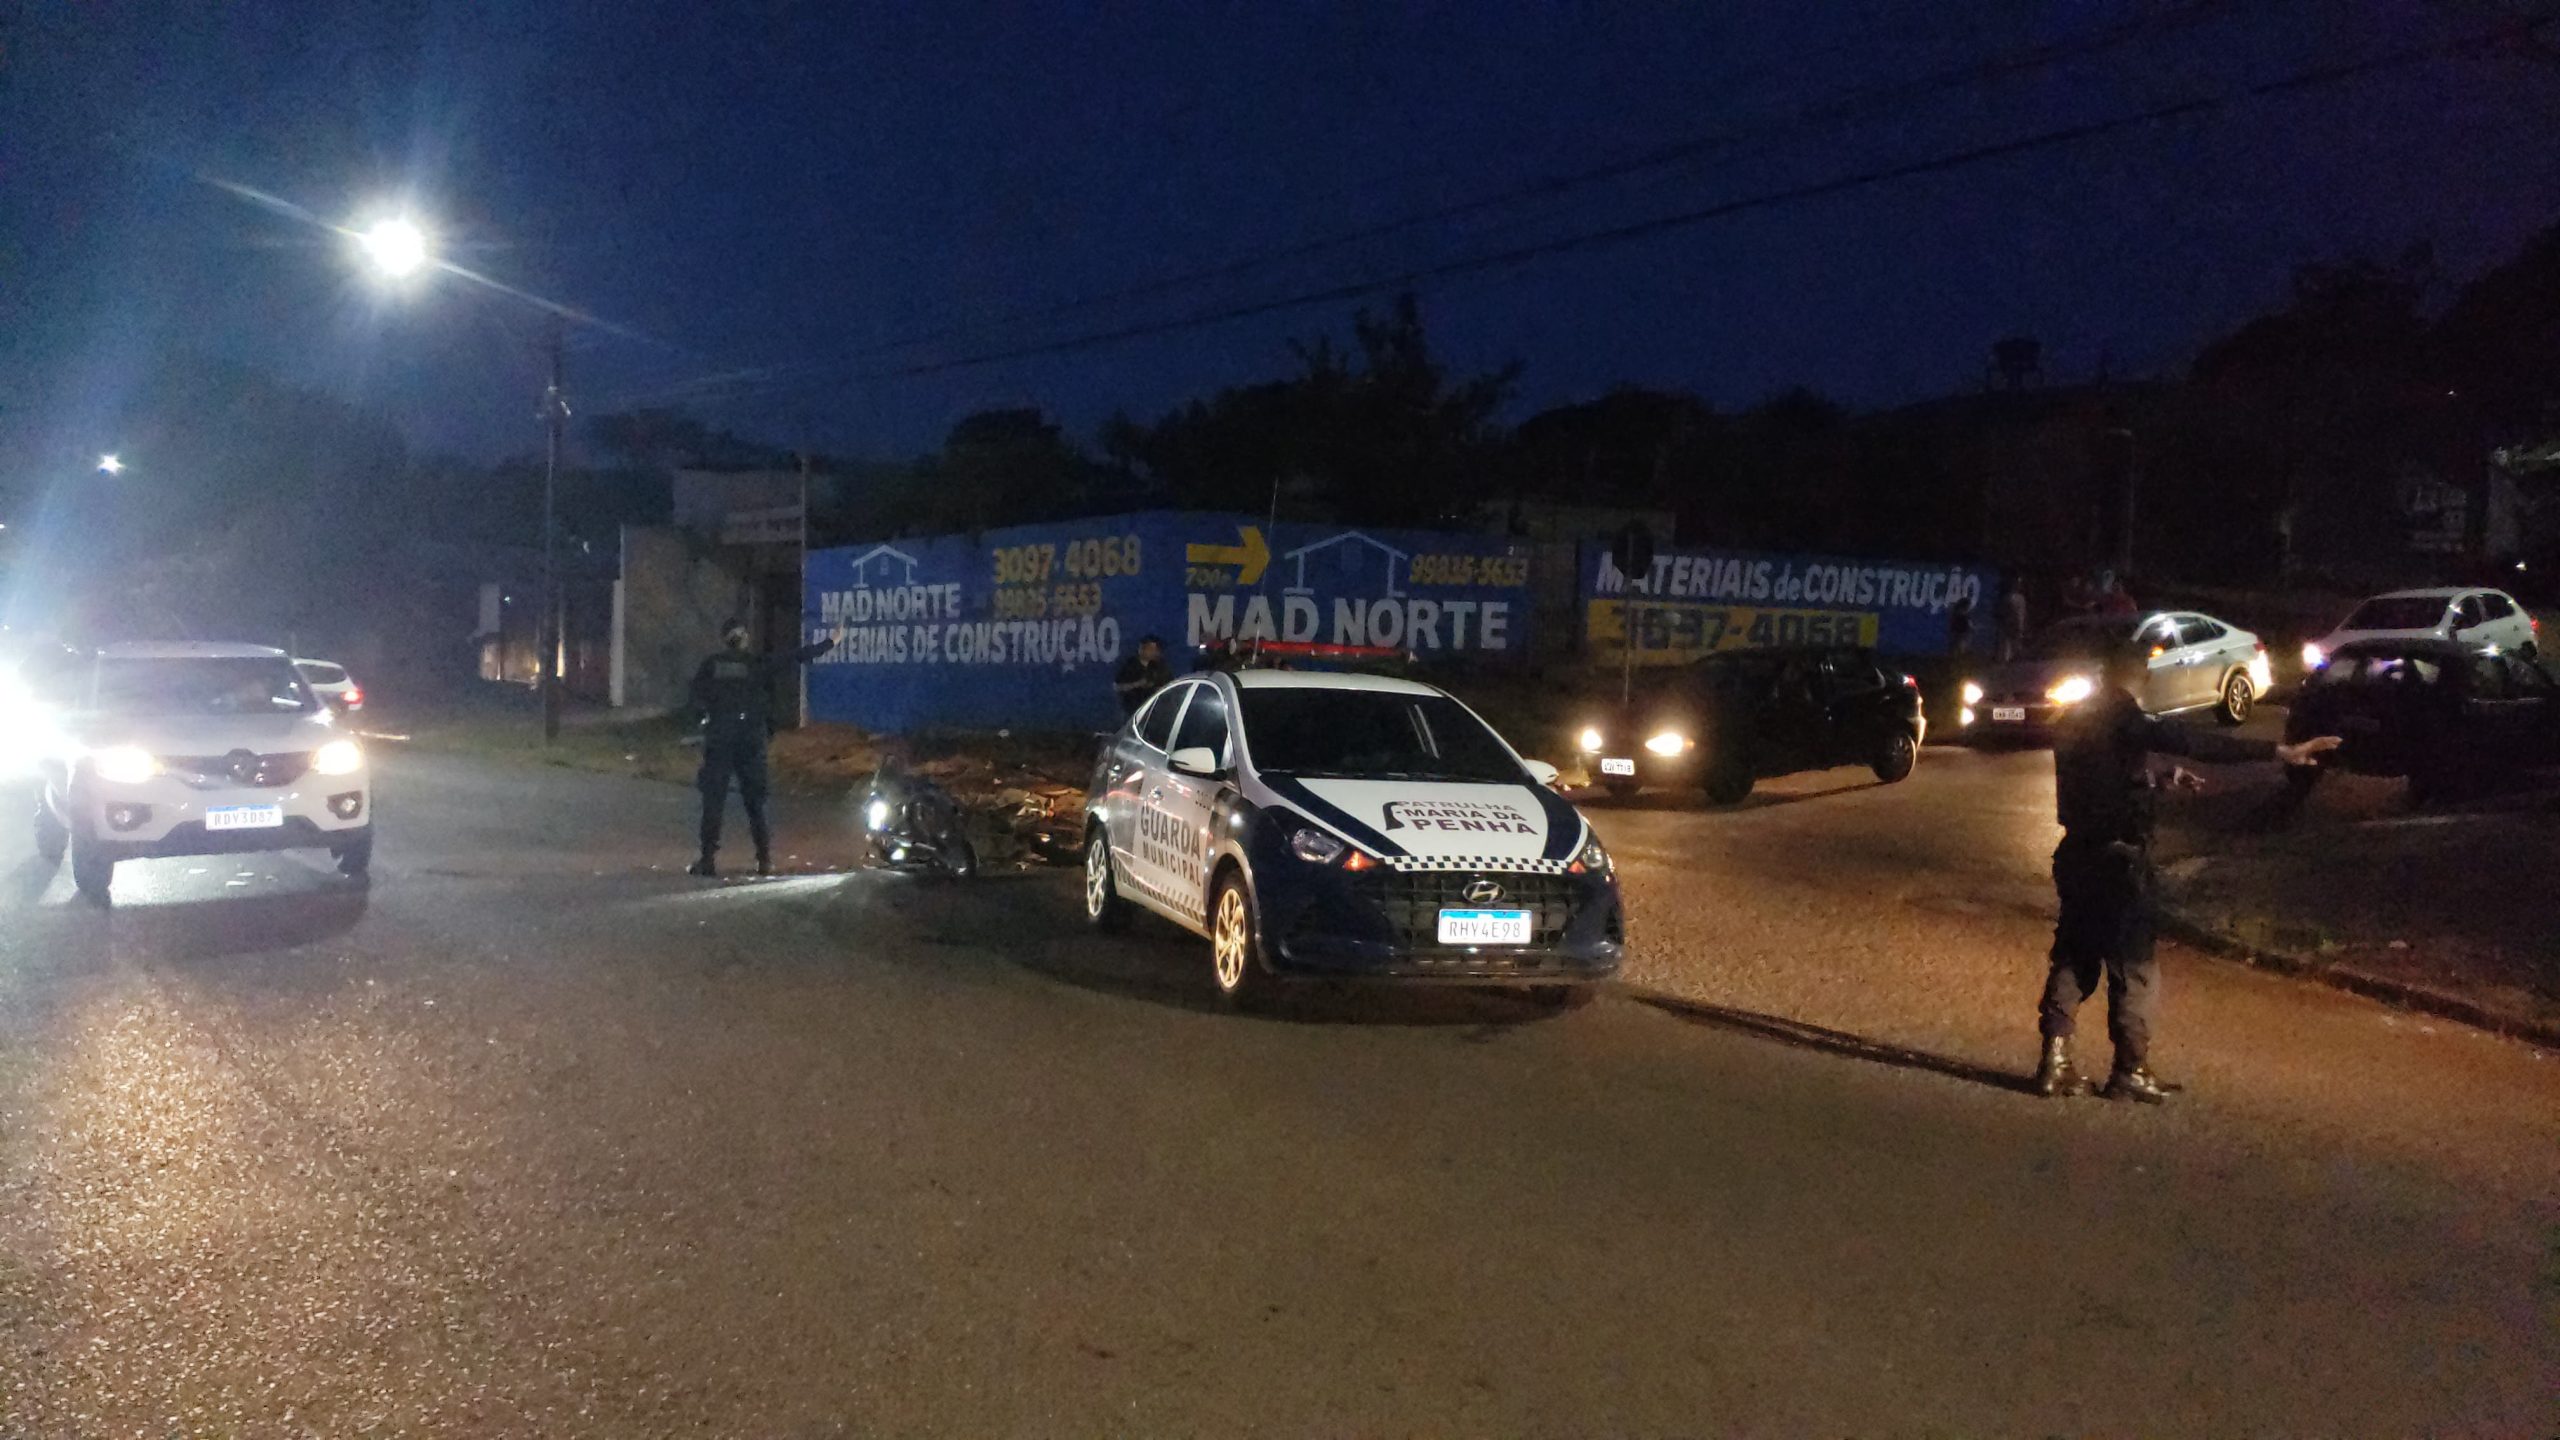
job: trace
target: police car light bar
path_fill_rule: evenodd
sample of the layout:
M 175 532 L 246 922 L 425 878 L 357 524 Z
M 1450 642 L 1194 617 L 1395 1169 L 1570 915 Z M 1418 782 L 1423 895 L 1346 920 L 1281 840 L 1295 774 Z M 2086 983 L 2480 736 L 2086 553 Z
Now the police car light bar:
M 1280 660 L 1303 659 L 1344 661 L 1355 660 L 1377 661 L 1410 659 L 1409 653 L 1396 647 L 1334 644 L 1315 642 L 1266 641 L 1254 642 L 1244 656 L 1248 664 Z

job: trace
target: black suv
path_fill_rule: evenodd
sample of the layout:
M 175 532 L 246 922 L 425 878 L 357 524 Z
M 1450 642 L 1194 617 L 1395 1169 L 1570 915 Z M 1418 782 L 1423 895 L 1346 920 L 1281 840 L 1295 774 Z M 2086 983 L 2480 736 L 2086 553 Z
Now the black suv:
M 1918 681 L 1882 665 L 1864 649 L 1805 647 L 1723 652 L 1670 671 L 1637 674 L 1625 702 L 1595 704 L 1568 737 L 1593 779 L 1615 794 L 1630 794 L 1646 785 L 1703 788 L 1711 802 L 1730 805 L 1747 797 L 1758 779 L 1849 764 L 1866 765 L 1888 784 L 1910 775 L 1927 729 Z

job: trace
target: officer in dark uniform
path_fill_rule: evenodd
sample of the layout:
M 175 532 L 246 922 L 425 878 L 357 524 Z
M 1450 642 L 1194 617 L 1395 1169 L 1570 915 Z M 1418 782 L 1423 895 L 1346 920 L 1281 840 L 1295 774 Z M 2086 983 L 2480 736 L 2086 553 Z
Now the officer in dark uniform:
M 1122 663 L 1116 672 L 1114 681 L 1115 693 L 1125 715 L 1134 715 L 1147 699 L 1173 681 L 1174 675 L 1165 657 L 1161 639 L 1150 633 L 1139 640 L 1136 652 Z
M 2161 1103 L 2169 1091 L 2146 1066 L 2151 1021 L 2158 997 L 2154 944 L 2155 878 L 2151 861 L 2157 783 L 2148 758 L 2157 753 L 2226 764 L 2279 759 L 2292 766 L 2308 765 L 2341 742 L 2333 736 L 2287 746 L 2196 731 L 2145 713 L 2134 692 L 2148 680 L 2148 649 L 2128 644 L 2109 655 L 2097 691 L 2065 714 L 2054 745 L 2059 819 L 2065 833 L 2052 862 L 2060 909 L 2040 1011 L 2043 1051 L 2033 1083 L 2044 1097 L 2083 1093 L 2088 1088 L 2073 1066 L 2070 1049 L 2078 1008 L 2105 978 L 2115 1063 L 2103 1093 L 2109 1098 Z M 2201 789 L 2201 779 L 2182 768 L 2173 769 L 2169 784 Z
M 699 860 L 689 867 L 689 874 L 714 878 L 727 794 L 733 777 L 744 807 L 756 853 L 758 875 L 771 874 L 770 835 L 765 808 L 768 786 L 767 745 L 776 723 L 773 713 L 774 682 L 783 667 L 808 663 L 842 641 L 841 627 L 829 637 L 776 656 L 749 654 L 750 632 L 744 621 L 732 618 L 722 625 L 723 650 L 703 660 L 691 684 L 691 706 L 704 723 L 704 753 L 697 784 L 702 796 Z

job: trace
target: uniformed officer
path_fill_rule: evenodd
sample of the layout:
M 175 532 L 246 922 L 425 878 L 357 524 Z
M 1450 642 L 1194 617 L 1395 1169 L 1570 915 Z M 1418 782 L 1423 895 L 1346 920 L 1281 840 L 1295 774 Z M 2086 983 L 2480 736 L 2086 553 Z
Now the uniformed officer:
M 2058 817 L 2065 833 L 2052 861 L 2060 908 L 2040 1010 L 2043 1049 L 2034 1084 L 2044 1097 L 2084 1093 L 2088 1087 L 2073 1066 L 2070 1049 L 2078 1008 L 2105 978 L 2114 1063 L 2103 1093 L 2109 1098 L 2161 1103 L 2169 1091 L 2147 1067 L 2150 1022 L 2159 997 L 2154 947 L 2155 878 L 2151 860 L 2157 783 L 2147 757 L 2158 753 L 2227 764 L 2276 759 L 2301 767 L 2342 743 L 2334 735 L 2287 746 L 2201 732 L 2146 714 L 2134 693 L 2148 679 L 2148 649 L 2127 645 L 2110 654 L 2097 691 L 2065 714 L 2055 744 Z M 2202 780 L 2180 767 L 2168 779 L 2179 788 L 2200 789 Z
M 1140 639 L 1135 653 L 1121 664 L 1115 674 L 1115 692 L 1125 716 L 1134 714 L 1147 700 L 1173 680 L 1173 673 L 1164 656 L 1163 643 L 1159 637 L 1149 634 Z
M 775 725 L 773 706 L 774 681 L 782 668 L 810 662 L 842 641 L 840 626 L 830 637 L 776 656 L 749 654 L 750 633 L 745 621 L 732 618 L 722 625 L 723 650 L 703 660 L 691 684 L 691 706 L 704 725 L 704 753 L 697 783 L 702 796 L 699 857 L 688 873 L 714 878 L 728 790 L 734 777 L 756 851 L 758 875 L 771 874 L 770 836 L 765 807 L 768 788 L 767 745 Z

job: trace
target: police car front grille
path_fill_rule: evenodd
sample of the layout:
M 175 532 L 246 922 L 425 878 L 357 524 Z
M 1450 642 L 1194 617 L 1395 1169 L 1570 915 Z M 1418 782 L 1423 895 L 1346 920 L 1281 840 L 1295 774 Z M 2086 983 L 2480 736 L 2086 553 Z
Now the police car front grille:
M 1573 878 L 1563 873 L 1402 872 L 1377 870 L 1354 878 L 1355 892 L 1382 917 L 1402 949 L 1413 951 L 1443 950 L 1437 938 L 1439 912 L 1444 908 L 1495 909 L 1528 909 L 1534 912 L 1532 944 L 1542 947 L 1561 943 L 1573 916 Z M 1471 899 L 1464 893 L 1471 884 L 1488 879 L 1501 886 L 1501 898 L 1488 901 Z

